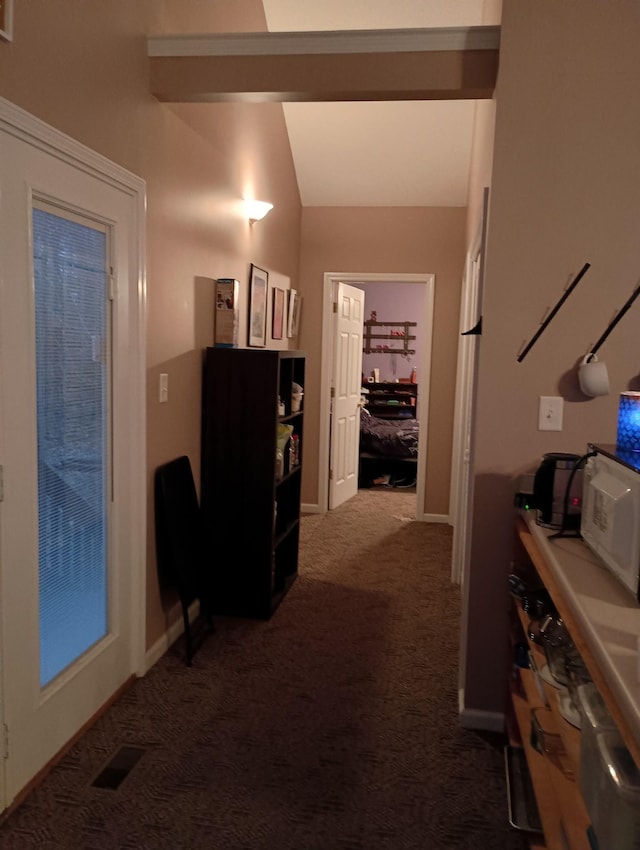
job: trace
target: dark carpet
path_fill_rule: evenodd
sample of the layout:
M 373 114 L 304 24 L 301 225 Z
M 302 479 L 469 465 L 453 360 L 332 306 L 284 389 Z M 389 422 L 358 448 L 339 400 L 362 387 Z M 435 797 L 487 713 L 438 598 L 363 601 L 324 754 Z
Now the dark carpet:
M 415 496 L 396 491 L 378 492 L 369 490 L 330 514 L 303 518 L 299 578 L 270 622 L 216 618 L 217 631 L 196 654 L 191 670 L 183 665 L 181 644 L 176 645 L 99 720 L 0 829 L 0 848 L 86 850 L 361 850 L 523 850 L 525 837 L 508 826 L 502 741 L 459 728 L 457 712 L 457 671 L 459 635 L 459 591 L 449 583 L 451 528 L 415 522 Z M 122 746 L 135 750 L 134 766 L 115 789 L 91 784 Z

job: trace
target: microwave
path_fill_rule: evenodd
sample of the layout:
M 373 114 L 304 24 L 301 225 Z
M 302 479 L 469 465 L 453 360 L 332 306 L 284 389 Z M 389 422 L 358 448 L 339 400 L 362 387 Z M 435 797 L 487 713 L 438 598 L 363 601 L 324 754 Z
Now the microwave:
M 582 538 L 611 572 L 640 602 L 640 454 L 624 451 L 618 451 L 614 445 L 589 445 L 589 455 L 584 470 L 581 524 L 580 529 Z

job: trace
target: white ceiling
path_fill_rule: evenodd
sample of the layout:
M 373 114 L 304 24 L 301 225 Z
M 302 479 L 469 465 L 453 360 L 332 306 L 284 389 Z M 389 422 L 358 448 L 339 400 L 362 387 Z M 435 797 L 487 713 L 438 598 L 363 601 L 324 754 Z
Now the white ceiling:
M 303 206 L 466 206 L 474 111 L 474 101 L 412 101 L 400 102 L 283 103 L 284 111 Z M 473 26 L 482 25 L 482 0 L 320 0 L 263 0 L 268 29 L 273 32 Z

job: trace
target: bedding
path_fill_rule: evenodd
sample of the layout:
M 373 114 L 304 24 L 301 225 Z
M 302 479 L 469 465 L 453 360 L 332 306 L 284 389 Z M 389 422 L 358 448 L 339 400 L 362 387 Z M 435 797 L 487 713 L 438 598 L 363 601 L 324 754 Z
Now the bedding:
M 417 458 L 418 452 L 419 422 L 415 419 L 401 419 L 391 420 L 377 417 L 362 409 L 360 420 L 360 452 L 388 458 Z

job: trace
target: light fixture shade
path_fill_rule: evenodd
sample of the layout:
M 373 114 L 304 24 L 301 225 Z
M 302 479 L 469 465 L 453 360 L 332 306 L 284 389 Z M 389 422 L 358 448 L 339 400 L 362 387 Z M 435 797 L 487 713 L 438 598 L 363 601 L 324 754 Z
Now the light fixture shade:
M 640 452 L 640 392 L 627 391 L 620 394 L 616 445 L 618 449 L 625 451 Z
M 245 200 L 245 208 L 247 216 L 250 222 L 258 221 L 265 217 L 269 211 L 273 208 L 273 204 L 265 201 L 253 200 Z

